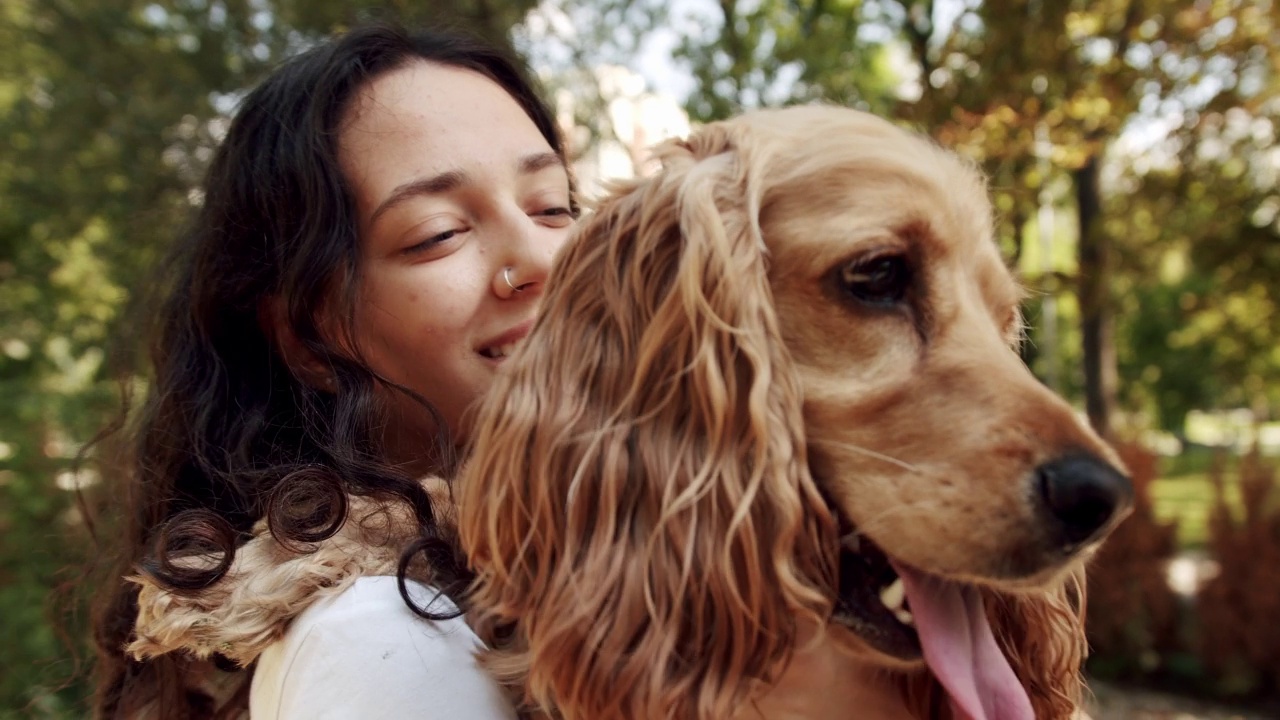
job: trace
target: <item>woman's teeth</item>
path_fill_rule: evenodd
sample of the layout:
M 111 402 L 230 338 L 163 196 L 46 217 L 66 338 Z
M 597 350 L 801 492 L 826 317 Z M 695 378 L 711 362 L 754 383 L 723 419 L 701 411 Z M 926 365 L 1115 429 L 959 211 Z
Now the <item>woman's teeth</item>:
M 518 344 L 514 342 L 487 348 L 480 353 L 489 358 L 499 359 L 507 357 L 514 352 Z
M 904 585 L 902 580 L 900 577 L 880 591 L 879 597 L 883 605 L 890 610 L 897 620 L 905 625 L 914 626 L 914 617 L 906 607 L 906 598 Z

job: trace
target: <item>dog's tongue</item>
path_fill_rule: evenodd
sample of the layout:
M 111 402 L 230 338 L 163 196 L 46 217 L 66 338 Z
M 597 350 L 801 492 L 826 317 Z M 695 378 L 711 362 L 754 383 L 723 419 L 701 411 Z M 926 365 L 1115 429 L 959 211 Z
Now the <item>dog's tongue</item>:
M 960 720 L 1034 720 L 1030 699 L 997 644 L 987 619 L 982 599 L 977 588 L 927 575 L 893 564 L 901 579 L 928 666 L 949 693 L 954 711 Z

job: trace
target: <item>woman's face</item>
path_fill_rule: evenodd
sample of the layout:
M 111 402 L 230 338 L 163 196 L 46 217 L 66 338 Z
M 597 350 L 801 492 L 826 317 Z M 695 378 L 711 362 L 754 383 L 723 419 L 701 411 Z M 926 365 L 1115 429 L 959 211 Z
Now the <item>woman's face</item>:
M 571 227 L 569 179 L 563 163 L 521 107 L 501 86 L 476 72 L 425 62 L 416 62 L 375 79 L 354 101 L 339 134 L 339 160 L 356 199 L 362 259 L 361 290 L 355 314 L 355 341 L 374 371 L 421 394 L 439 410 L 457 440 L 466 436 L 464 411 L 489 387 L 503 359 L 531 327 L 553 255 L 567 238 Z M 412 463 L 430 429 L 419 406 L 401 397 L 388 440 L 394 460 Z

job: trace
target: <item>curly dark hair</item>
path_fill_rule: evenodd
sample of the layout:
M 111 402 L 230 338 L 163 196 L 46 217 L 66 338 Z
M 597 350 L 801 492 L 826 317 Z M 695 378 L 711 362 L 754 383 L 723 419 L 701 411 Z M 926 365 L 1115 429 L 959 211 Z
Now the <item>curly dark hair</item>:
M 137 615 L 137 588 L 122 577 L 139 572 L 176 592 L 197 592 L 222 578 L 255 522 L 263 518 L 280 542 L 300 545 L 332 536 L 346 519 L 348 494 L 407 503 L 416 516 L 422 540 L 412 549 L 430 559 L 434 584 L 459 600 L 471 578 L 454 537 L 440 526 L 420 480 L 388 462 L 383 446 L 388 391 L 410 394 L 435 421 L 434 436 L 421 438 L 433 467 L 447 477 L 457 463 L 447 426 L 424 398 L 377 375 L 350 349 L 360 267 L 355 204 L 336 157 L 339 126 L 355 94 L 377 77 L 419 60 L 476 71 L 498 83 L 520 104 L 557 154 L 566 155 L 554 121 L 519 63 L 501 51 L 459 33 L 410 33 L 390 25 L 358 28 L 288 60 L 245 97 L 207 172 L 202 206 L 165 266 L 163 294 L 150 351 L 154 373 L 132 442 L 123 493 L 113 502 L 126 508 L 111 588 L 101 597 L 93 620 L 98 659 L 95 714 L 100 717 L 130 717 L 142 707 L 157 708 L 166 719 L 208 717 L 209 700 L 192 696 L 181 682 L 191 660 L 173 656 L 139 663 L 122 654 Z M 285 361 L 267 312 L 275 312 L 303 350 L 332 373 L 333 387 L 317 388 Z M 187 568 L 173 560 L 193 552 L 219 559 L 215 567 Z M 315 315 L 320 307 L 339 326 L 322 333 Z

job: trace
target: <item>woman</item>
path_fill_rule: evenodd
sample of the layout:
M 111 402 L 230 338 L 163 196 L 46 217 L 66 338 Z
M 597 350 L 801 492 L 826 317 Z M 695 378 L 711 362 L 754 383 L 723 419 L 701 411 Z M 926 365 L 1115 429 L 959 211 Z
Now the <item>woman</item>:
M 289 61 L 246 97 L 211 165 L 198 218 L 177 251 L 153 349 L 154 377 L 139 427 L 128 489 L 125 546 L 116 578 L 137 574 L 113 589 L 95 617 L 100 673 L 96 710 L 99 717 L 235 717 L 251 706 L 254 717 L 470 718 L 511 716 L 506 700 L 471 658 L 478 641 L 457 615 L 467 577 L 453 535 L 420 478 L 449 476 L 467 432 L 467 410 L 532 323 L 544 278 L 576 215 L 564 150 L 551 116 L 516 66 L 492 49 L 453 35 L 414 35 L 378 26 L 351 32 Z M 429 560 L 429 586 L 403 580 L 428 571 L 402 566 L 400 590 L 394 577 L 355 577 L 379 566 L 361 555 L 399 556 L 403 546 L 387 517 L 407 517 Z M 340 531 L 348 543 L 338 559 L 311 552 Z M 253 552 L 240 552 L 257 525 Z

